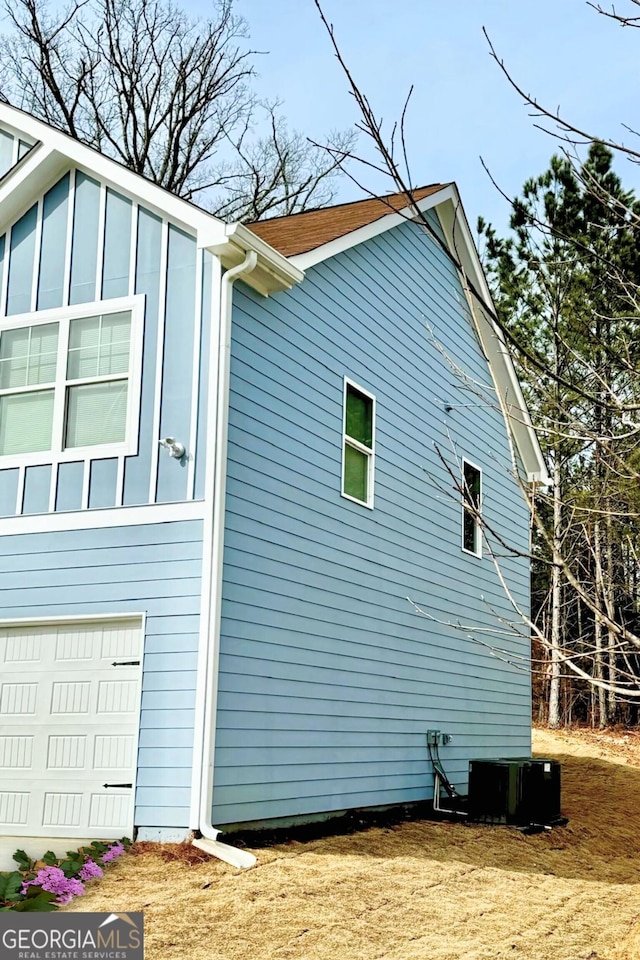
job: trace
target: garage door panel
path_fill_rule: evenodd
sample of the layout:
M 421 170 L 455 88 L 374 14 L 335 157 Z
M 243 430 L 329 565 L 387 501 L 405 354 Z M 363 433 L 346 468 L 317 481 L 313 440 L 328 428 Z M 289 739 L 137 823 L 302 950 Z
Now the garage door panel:
M 3 665 L 0 688 L 0 830 L 18 835 L 84 836 L 119 837 L 132 831 L 140 706 L 142 634 L 140 621 L 116 622 L 100 624 L 41 626 L 39 636 L 35 627 L 4 629 L 0 636 L 0 661 Z M 137 665 L 113 666 L 110 658 L 123 656 L 135 660 Z
M 20 735 L 8 736 L 0 736 L 0 770 L 22 770 L 31 768 L 33 758 L 34 742 L 35 739 L 33 735 Z
M 118 793 L 114 790 L 106 794 L 92 793 L 90 798 L 89 819 L 89 827 L 94 831 L 114 830 L 119 837 L 126 831 L 126 827 L 131 799 L 130 793 Z
M 22 682 L 18 680 L 17 682 L 3 682 L 0 687 L 0 723 L 3 717 L 13 717 L 17 716 L 28 717 L 35 717 L 38 694 L 38 685 L 36 681 Z
M 0 639 L 0 661 L 7 663 L 30 663 L 41 661 L 42 651 L 41 637 L 37 636 L 5 636 Z
M 20 828 L 25 827 L 28 823 L 30 795 L 27 789 L 17 790 L 4 789 L 0 791 L 0 829 L 4 828 L 6 832 L 10 832 L 9 828 Z
M 132 735 L 124 733 L 119 734 L 115 732 L 107 735 L 96 735 L 94 739 L 93 752 L 93 769 L 97 771 L 110 770 L 130 770 L 136 760 L 136 744 L 135 739 Z

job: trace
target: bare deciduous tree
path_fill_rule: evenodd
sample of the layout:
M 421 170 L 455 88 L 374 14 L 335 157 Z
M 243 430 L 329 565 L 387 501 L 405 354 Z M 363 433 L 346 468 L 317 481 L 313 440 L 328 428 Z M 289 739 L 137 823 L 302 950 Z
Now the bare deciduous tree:
M 112 157 L 178 195 L 194 200 L 229 218 L 256 219 L 266 214 L 287 214 L 332 200 L 339 163 L 287 128 L 276 104 L 263 104 L 254 93 L 253 51 L 247 46 L 247 23 L 233 12 L 235 0 L 215 0 L 210 19 L 191 19 L 171 0 L 75 0 L 64 12 L 51 12 L 45 0 L 6 0 L 4 7 L 11 28 L 0 43 L 0 85 L 9 101 Z M 354 143 L 351 133 L 333 133 L 329 138 L 337 157 L 344 157 Z
M 350 178 L 371 195 L 352 171 L 357 168 L 387 175 L 396 191 L 406 195 L 410 221 L 427 231 L 448 255 L 461 275 L 472 315 L 477 308 L 493 321 L 533 380 L 545 383 L 554 402 L 537 421 L 551 455 L 555 484 L 550 492 L 538 491 L 534 499 L 523 485 L 523 494 L 529 499 L 536 533 L 532 557 L 545 572 L 550 607 L 541 606 L 539 619 L 519 608 L 502 573 L 501 560 L 510 549 L 480 517 L 489 553 L 514 609 L 514 620 L 498 627 L 495 636 L 512 631 L 532 633 L 544 654 L 534 667 L 548 674 L 554 694 L 552 721 L 559 724 L 559 682 L 571 674 L 597 692 L 601 722 L 611 716 L 618 700 L 640 699 L 640 638 L 636 589 L 639 579 L 640 504 L 634 494 L 640 475 L 634 450 L 640 429 L 640 365 L 634 337 L 640 318 L 640 291 L 634 269 L 622 268 L 618 254 L 612 256 L 611 240 L 639 249 L 640 216 L 632 194 L 624 195 L 579 162 L 579 147 L 589 143 L 603 145 L 638 162 L 640 152 L 611 140 L 594 137 L 539 104 L 513 81 L 492 46 L 491 51 L 504 73 L 540 121 L 553 121 L 554 134 L 564 145 L 569 172 L 577 177 L 592 209 L 594 228 L 568 232 L 564 223 L 548 222 L 528 210 L 525 225 L 540 230 L 551 251 L 567 260 L 554 280 L 567 285 L 569 299 L 582 298 L 581 322 L 588 318 L 581 335 L 592 343 L 581 358 L 576 355 L 576 345 L 557 324 L 565 308 L 557 288 L 538 278 L 532 309 L 542 311 L 556 339 L 556 359 L 540 348 L 533 328 L 528 338 L 506 321 L 466 277 L 454 242 L 452 250 L 445 246 L 415 204 L 405 133 L 406 102 L 399 121 L 386 130 L 346 63 L 319 0 L 314 1 L 359 112 L 359 129 L 373 153 L 367 156 L 351 154 Z M 473 625 L 454 625 L 504 659 L 510 656 L 490 638 L 478 640 Z M 570 474 L 563 473 L 562 458 L 576 466 L 575 457 L 583 459 L 572 486 L 566 484 Z M 596 8 L 626 26 L 640 26 L 640 19 Z M 465 498 L 455 463 L 450 469 L 454 496 Z M 570 628 L 563 621 L 572 617 Z M 637 8 L 640 0 L 629 0 Z

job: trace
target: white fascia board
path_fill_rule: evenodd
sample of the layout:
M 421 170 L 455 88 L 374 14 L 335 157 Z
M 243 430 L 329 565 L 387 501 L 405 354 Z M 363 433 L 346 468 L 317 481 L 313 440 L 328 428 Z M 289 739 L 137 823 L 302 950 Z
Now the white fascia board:
M 37 200 L 42 188 L 49 185 L 68 168 L 68 162 L 65 157 L 49 146 L 39 142 L 27 154 L 4 175 L 0 181 L 0 232 L 4 232 L 6 228 Z
M 225 224 L 225 235 L 221 243 L 217 232 L 210 236 L 205 232 L 199 234 L 198 244 L 220 258 L 225 268 L 232 268 L 242 263 L 248 252 L 255 252 L 258 257 L 257 268 L 242 278 L 243 282 L 252 287 L 265 296 L 290 288 L 304 279 L 304 272 L 290 260 L 277 251 L 241 223 Z
M 205 231 L 210 237 L 217 233 L 224 240 L 225 224 L 212 215 L 134 172 L 122 164 L 102 154 L 65 133 L 8 104 L 0 102 L 0 122 L 5 123 L 35 141 L 41 141 L 44 148 L 65 158 L 67 167 L 72 165 L 126 193 L 132 198 L 164 217 L 184 226 L 192 232 Z M 23 158 L 18 166 L 33 155 L 35 148 Z
M 492 317 L 479 304 L 477 310 L 471 310 L 483 348 L 488 359 L 494 382 L 529 481 L 547 485 L 551 482 L 536 433 L 532 423 L 516 372 L 502 333 Z M 451 184 L 449 196 L 438 195 L 439 201 L 437 211 L 449 248 L 490 309 L 495 313 L 495 308 L 456 186 Z
M 247 252 L 255 251 L 259 258 L 258 269 L 246 280 L 264 295 L 289 288 L 303 279 L 302 271 L 241 224 L 226 224 L 213 215 L 182 199 L 116 161 L 81 143 L 69 135 L 7 104 L 0 102 L 0 122 L 38 143 L 0 183 L 0 200 L 10 198 L 0 215 L 3 223 L 8 223 L 26 208 L 30 198 L 50 186 L 55 175 L 60 175 L 70 166 L 74 166 L 108 184 L 164 218 L 172 220 L 197 236 L 198 246 L 218 255 L 225 266 L 230 267 L 243 260 Z M 19 172 L 26 168 L 31 174 L 36 167 L 41 175 L 29 177 L 28 187 L 11 197 L 24 175 Z
M 408 206 L 399 211 L 384 215 L 375 221 L 305 253 L 290 257 L 290 263 L 304 271 L 346 250 L 358 245 L 396 227 L 406 221 L 413 221 L 416 217 L 414 207 Z M 450 185 L 416 202 L 415 206 L 423 213 L 436 206 L 444 200 L 450 198 L 452 186 Z

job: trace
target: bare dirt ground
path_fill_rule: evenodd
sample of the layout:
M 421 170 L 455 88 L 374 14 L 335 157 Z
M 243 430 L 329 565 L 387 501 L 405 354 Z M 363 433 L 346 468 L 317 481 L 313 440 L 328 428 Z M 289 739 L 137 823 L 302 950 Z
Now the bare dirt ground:
M 202 855 L 192 847 L 141 845 L 67 910 L 145 911 L 146 960 L 492 960 L 505 957 L 541 960 L 640 960 L 640 734 L 552 733 L 540 731 L 534 738 L 535 753 L 560 759 L 563 764 L 563 812 L 571 819 L 567 827 L 528 837 L 510 828 L 416 821 L 308 842 L 292 842 L 255 850 L 259 863 L 254 869 L 240 871 Z

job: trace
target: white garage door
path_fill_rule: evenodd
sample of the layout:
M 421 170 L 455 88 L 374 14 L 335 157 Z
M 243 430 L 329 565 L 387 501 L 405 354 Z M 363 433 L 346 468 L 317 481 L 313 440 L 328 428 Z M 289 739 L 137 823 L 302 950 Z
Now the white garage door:
M 0 834 L 18 836 L 115 838 L 132 833 L 140 705 L 143 637 L 140 619 L 0 628 Z

